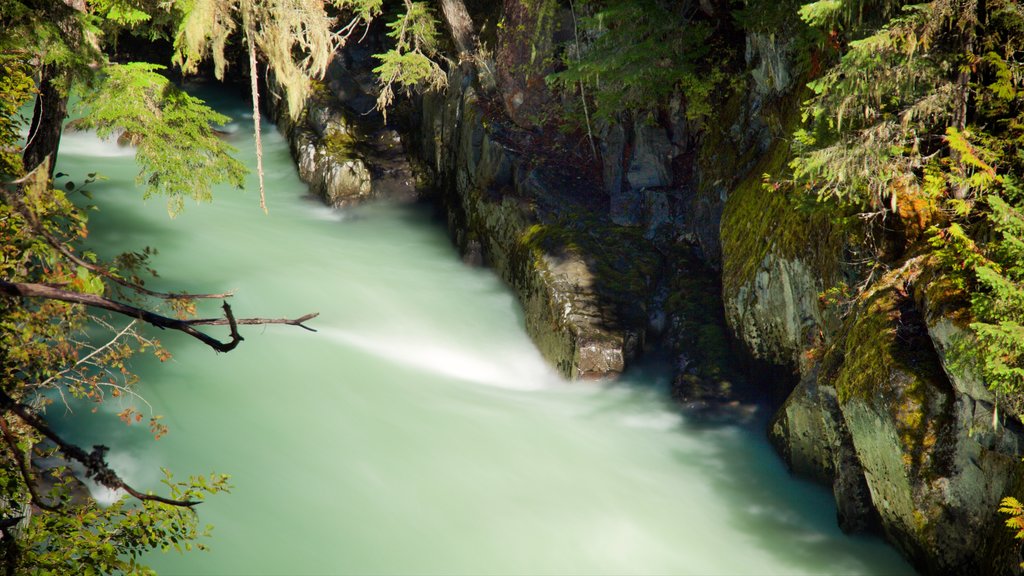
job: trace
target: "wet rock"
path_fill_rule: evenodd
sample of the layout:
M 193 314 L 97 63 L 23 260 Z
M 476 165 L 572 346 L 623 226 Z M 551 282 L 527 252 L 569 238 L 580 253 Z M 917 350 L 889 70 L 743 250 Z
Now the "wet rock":
M 319 130 L 306 123 L 299 123 L 291 127 L 288 133 L 292 151 L 295 158 L 300 178 L 308 184 L 312 193 L 320 197 L 329 205 L 335 207 L 350 206 L 371 197 L 373 188 L 370 170 L 354 148 L 351 126 L 345 124 L 340 114 L 320 111 L 326 106 L 316 105 L 310 110 L 308 117 L 317 119 L 314 124 Z
M 822 282 L 804 261 L 796 259 L 787 259 L 768 252 L 753 277 L 739 287 L 734 297 L 726 301 L 726 314 L 731 324 L 742 337 L 756 357 L 782 364 L 795 364 L 807 340 L 807 335 L 814 332 L 822 323 L 817 295 L 823 290 Z

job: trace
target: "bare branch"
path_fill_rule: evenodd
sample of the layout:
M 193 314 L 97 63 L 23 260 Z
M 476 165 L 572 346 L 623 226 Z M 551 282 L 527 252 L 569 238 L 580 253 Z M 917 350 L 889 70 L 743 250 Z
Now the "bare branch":
M 295 319 L 279 318 L 275 319 L 257 318 L 253 318 L 235 319 L 236 325 L 253 325 L 276 324 L 281 324 L 298 326 L 304 329 L 312 332 L 316 332 L 316 330 L 305 325 L 304 322 L 319 316 L 319 313 L 310 313 Z M 203 319 L 186 320 L 186 322 L 193 326 L 200 325 L 225 325 L 229 323 L 228 319 L 224 318 L 207 318 Z
M 297 319 L 250 319 L 236 320 L 227 302 L 223 302 L 224 319 L 194 321 L 171 318 L 140 308 L 95 295 L 69 291 L 45 284 L 8 282 L 0 279 L 0 293 L 16 296 L 48 299 L 83 305 L 108 310 L 130 317 L 135 318 L 162 329 L 169 329 L 181 331 L 197 339 L 219 352 L 227 352 L 233 350 L 243 339 L 236 329 L 239 323 L 250 325 L 261 324 L 287 324 L 300 326 L 308 330 L 312 330 L 301 323 L 317 315 L 307 315 Z M 223 342 L 195 329 L 193 325 L 228 325 L 230 329 L 230 341 Z
M 91 359 L 97 355 L 108 349 L 116 343 L 133 328 L 135 321 L 133 321 L 113 337 L 110 341 L 103 345 L 94 349 L 86 356 L 78 360 L 71 366 L 55 374 L 38 385 L 40 389 L 55 380 L 64 376 L 80 366 L 88 364 Z
M 85 468 L 87 477 L 110 489 L 121 489 L 139 500 L 159 502 L 174 506 L 191 508 L 200 502 L 191 500 L 177 500 L 140 492 L 126 483 L 110 468 L 105 459 L 105 453 L 110 449 L 100 445 L 94 446 L 90 453 L 80 447 L 64 440 L 27 406 L 16 401 L 4 391 L 0 389 L 0 408 L 13 413 L 25 423 L 56 444 L 65 456 L 82 464 Z M 5 440 L 10 441 L 7 437 L 9 431 L 5 431 Z

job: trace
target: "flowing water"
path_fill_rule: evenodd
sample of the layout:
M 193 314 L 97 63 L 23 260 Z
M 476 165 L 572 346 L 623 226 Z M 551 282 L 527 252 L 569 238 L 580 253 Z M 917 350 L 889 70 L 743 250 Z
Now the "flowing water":
M 89 187 L 100 210 L 92 214 L 90 243 L 105 255 L 149 245 L 161 250 L 154 263 L 164 277 L 153 285 L 199 292 L 236 290 L 232 303 L 238 316 L 295 316 L 317 310 L 316 334 L 288 326 L 243 327 L 244 342 L 230 354 L 219 354 L 180 334 L 157 334 L 175 355 L 165 364 L 147 355 L 134 363 L 144 382 L 139 391 L 170 428 L 170 434 L 155 442 L 142 425 L 126 426 L 112 416 L 127 403 L 112 399 L 96 415 L 81 406 L 70 415 L 52 407 L 50 417 L 84 444 L 102 443 L 112 447 L 110 460 L 131 484 L 158 490 L 161 466 L 179 475 L 230 472 L 234 489 L 199 506 L 202 522 L 215 525 L 208 552 L 153 554 L 146 559 L 165 574 L 902 574 L 912 573 L 893 550 L 874 539 L 844 536 L 836 527 L 834 507 L 826 490 L 790 477 L 764 438 L 765 415 L 753 424 L 701 423 L 682 414 L 665 399 L 669 374 L 656 362 L 634 370 L 617 383 L 565 383 L 547 367 L 527 337 L 515 298 L 490 272 L 461 265 L 441 226 L 420 206 L 379 204 L 338 213 L 306 198 L 281 137 L 270 129 L 265 132 L 269 217 L 260 212 L 252 178 L 246 192 L 219 189 L 213 204 L 189 207 L 177 219 L 169 219 L 162 200 L 141 201 L 130 151 L 81 132 L 64 137 L 59 169 L 77 178 L 96 170 L 110 178 Z M 255 165 L 243 103 L 221 95 L 223 110 L 235 118 L 232 138 L 245 162 Z

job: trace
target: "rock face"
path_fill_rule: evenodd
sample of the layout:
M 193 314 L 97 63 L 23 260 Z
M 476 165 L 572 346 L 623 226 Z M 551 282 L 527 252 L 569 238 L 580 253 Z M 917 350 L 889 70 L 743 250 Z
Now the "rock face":
M 602 306 L 595 292 L 595 277 L 589 263 L 571 250 L 550 251 L 542 240 L 547 226 L 535 204 L 535 199 L 548 196 L 554 176 L 533 167 L 501 142 L 501 138 L 486 128 L 476 88 L 462 70 L 456 70 L 450 79 L 447 94 L 427 94 L 423 99 L 419 139 L 421 156 L 438 178 L 455 241 L 468 259 L 487 263 L 510 285 L 523 305 L 527 330 L 545 357 L 568 378 L 599 378 L 620 374 L 628 357 L 634 353 L 640 336 L 633 331 L 613 328 L 620 322 Z
M 747 168 L 749 151 L 723 153 L 712 137 L 717 154 L 701 154 L 700 162 L 734 159 L 741 176 L 726 188 L 720 233 L 724 306 L 732 332 L 758 358 L 795 369 L 800 381 L 773 420 L 768 434 L 794 472 L 831 484 L 836 499 L 840 526 L 849 531 L 878 530 L 925 574 L 1017 574 L 1017 545 L 996 512 L 1001 497 L 1024 490 L 1024 468 L 1020 462 L 1024 432 L 1018 416 L 1008 416 L 981 381 L 949 366 L 948 351 L 966 331 L 957 324 L 956 309 L 941 302 L 939 279 L 929 276 L 927 260 L 897 260 L 889 274 L 872 280 L 867 291 L 852 301 L 829 302 L 828 289 L 865 280 L 865 274 L 851 265 L 860 242 L 856 228 L 839 228 L 821 208 L 800 206 L 791 195 L 765 186 L 761 174 L 780 174 L 788 144 L 779 138 L 754 155 L 757 161 Z M 796 101 L 781 95 L 772 100 L 749 99 L 734 115 L 742 125 L 754 108 L 775 114 L 775 121 L 785 126 Z M 715 164 L 695 169 L 700 175 L 724 170 Z M 776 70 L 768 88 L 785 75 Z M 756 140 L 747 141 L 755 152 L 762 147 Z
M 914 280 L 897 271 L 882 279 L 877 287 L 858 308 L 844 340 L 829 350 L 823 363 L 838 362 L 833 356 L 842 355 L 833 380 L 839 394 L 841 411 L 886 535 L 927 573 L 1008 572 L 1017 564 L 1007 556 L 1015 549 L 1004 526 L 994 513 L 1001 497 L 1019 488 L 1021 427 L 1010 420 L 993 428 L 993 405 L 957 389 L 946 375 L 948 367 L 937 353 L 930 327 L 928 303 L 915 298 Z
M 372 63 L 371 53 L 375 48 L 354 43 L 336 55 L 323 82 L 317 86 L 297 116 L 291 115 L 285 99 L 274 99 L 273 94 L 282 93 L 280 89 L 266 91 L 271 95 L 270 115 L 287 139 L 301 179 L 308 184 L 311 192 L 331 207 L 342 208 L 379 198 L 413 199 L 425 191 L 417 189 L 399 134 L 387 126 L 375 109 L 375 78 L 370 70 Z
M 308 100 L 305 109 L 296 120 L 292 118 L 283 99 L 278 102 L 279 109 L 276 115 L 279 129 L 285 134 L 297 166 L 300 178 L 308 184 L 311 192 L 333 207 L 343 207 L 352 205 L 373 197 L 374 188 L 370 171 L 362 155 L 356 148 L 359 137 L 355 125 L 347 119 L 327 89 L 320 89 Z

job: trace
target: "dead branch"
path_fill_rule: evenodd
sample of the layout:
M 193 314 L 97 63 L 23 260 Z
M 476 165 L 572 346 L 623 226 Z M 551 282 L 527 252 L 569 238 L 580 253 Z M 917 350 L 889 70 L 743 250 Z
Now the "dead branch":
M 85 467 L 87 477 L 92 479 L 101 485 L 114 490 L 121 489 L 139 500 L 160 502 L 168 505 L 191 508 L 200 502 L 191 500 L 177 500 L 140 492 L 126 483 L 110 468 L 105 459 L 105 454 L 110 448 L 100 445 L 95 445 L 90 453 L 78 446 L 67 442 L 49 427 L 30 407 L 15 400 L 4 391 L 0 389 L 0 406 L 4 411 L 13 413 L 26 424 L 31 427 L 56 444 L 61 452 L 67 457 L 80 463 Z
M 260 318 L 253 318 L 235 319 L 236 325 L 254 325 L 277 324 L 291 325 L 298 326 L 308 331 L 316 332 L 316 330 L 305 325 L 304 322 L 317 317 L 320 313 L 310 313 L 295 319 L 279 318 L 274 319 Z M 187 320 L 186 322 L 193 326 L 204 325 L 224 325 L 228 324 L 227 318 L 207 318 L 205 319 L 199 319 Z
M 237 324 L 255 325 L 260 324 L 285 324 L 294 325 L 313 331 L 302 323 L 318 315 L 312 313 L 296 319 L 267 319 L 253 318 L 236 320 L 227 302 L 223 302 L 224 319 L 181 320 L 160 315 L 147 310 L 112 300 L 106 297 L 64 290 L 47 284 L 8 282 L 0 279 L 0 292 L 12 296 L 47 299 L 89 306 L 114 312 L 137 319 L 162 329 L 169 329 L 181 331 L 197 339 L 217 351 L 226 352 L 233 350 L 244 338 L 237 331 Z M 194 325 L 228 325 L 230 329 L 230 341 L 223 342 L 195 329 Z

